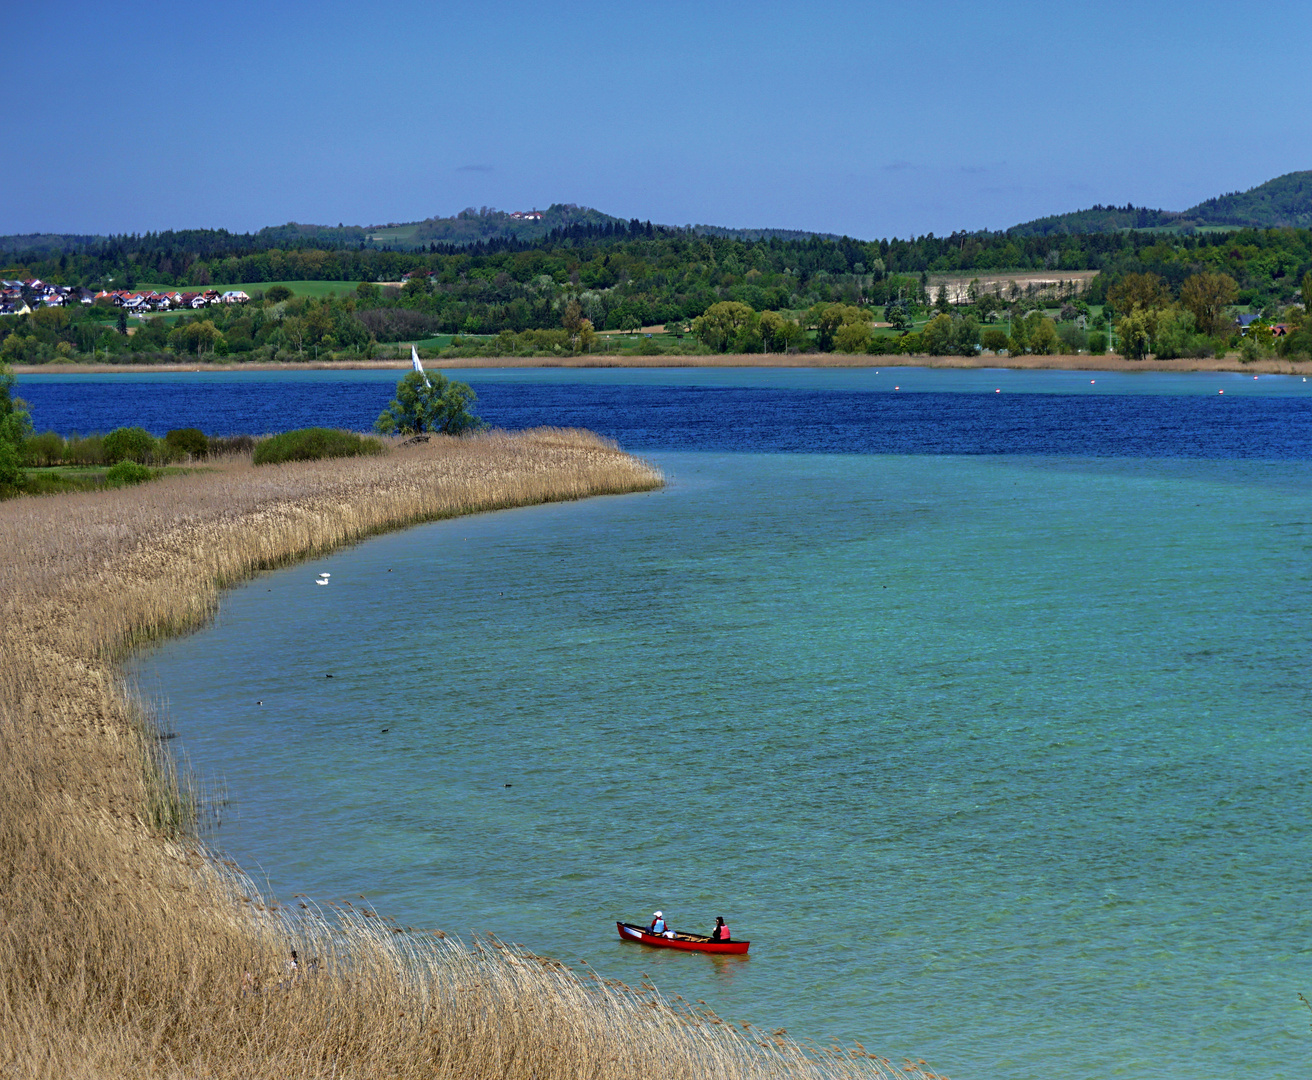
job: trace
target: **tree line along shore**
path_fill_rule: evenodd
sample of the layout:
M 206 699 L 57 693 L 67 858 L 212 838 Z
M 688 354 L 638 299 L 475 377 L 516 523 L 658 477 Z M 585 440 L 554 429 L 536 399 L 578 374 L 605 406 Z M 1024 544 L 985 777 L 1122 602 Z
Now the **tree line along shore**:
M 1197 234 L 1140 232 L 1042 236 L 975 234 L 870 242 L 831 238 L 745 240 L 632 224 L 628 230 L 601 234 L 559 232 L 533 242 L 506 241 L 417 251 L 261 247 L 259 240 L 218 234 L 157 234 L 95 242 L 67 251 L 15 252 L 1 275 L 26 312 L 0 316 L 0 360 L 19 365 L 99 359 L 115 362 L 173 362 L 186 357 L 243 361 L 372 360 L 394 343 L 417 341 L 428 354 L 458 359 L 615 353 L 678 357 L 716 354 L 993 355 L 1001 362 L 1033 355 L 1100 355 L 1112 350 L 1133 358 L 1277 357 L 1297 362 L 1312 358 L 1312 329 L 1305 323 L 1312 259 L 1312 232 L 1306 229 L 1249 229 Z M 132 290 L 187 290 L 210 285 L 246 294 L 246 302 L 137 315 L 120 306 Z M 82 290 L 77 301 L 45 306 L 32 282 Z
M 397 925 L 375 911 L 349 904 L 285 908 L 262 897 L 240 869 L 215 857 L 200 837 L 205 804 L 167 754 L 167 744 L 116 666 L 132 648 L 200 626 L 214 614 L 220 590 L 252 575 L 410 524 L 496 508 L 659 488 L 660 472 L 585 431 L 542 430 L 389 442 L 383 454 L 259 467 L 241 452 L 207 462 L 206 469 L 114 491 L 9 500 L 0 510 L 0 884 L 0 1072 L 13 1076 L 410 1077 L 901 1077 L 907 1073 L 861 1048 L 821 1050 L 743 1025 L 729 1025 L 707 1008 L 663 999 L 651 986 L 629 987 L 483 937 L 467 943 Z

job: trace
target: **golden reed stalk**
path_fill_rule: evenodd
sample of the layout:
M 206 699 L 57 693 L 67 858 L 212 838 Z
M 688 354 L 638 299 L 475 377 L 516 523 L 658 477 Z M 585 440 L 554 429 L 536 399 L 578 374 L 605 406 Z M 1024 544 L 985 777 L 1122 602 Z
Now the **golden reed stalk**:
M 195 806 L 114 665 L 128 650 L 150 639 L 195 628 L 213 615 L 221 588 L 258 572 L 415 522 L 506 507 L 657 488 L 660 472 L 587 432 L 541 429 L 516 435 L 495 433 L 392 449 L 388 456 L 255 468 L 243 460 L 121 491 L 13 500 L 0 505 L 0 1075 L 7 1077 L 257 1077 L 663 1078 L 905 1075 L 864 1050 L 824 1050 L 727 1024 L 708 1011 L 666 1002 L 650 987 L 630 988 L 487 939 L 461 944 L 441 935 L 405 931 L 364 908 L 282 910 L 262 899 L 238 868 L 217 861 L 191 831 Z

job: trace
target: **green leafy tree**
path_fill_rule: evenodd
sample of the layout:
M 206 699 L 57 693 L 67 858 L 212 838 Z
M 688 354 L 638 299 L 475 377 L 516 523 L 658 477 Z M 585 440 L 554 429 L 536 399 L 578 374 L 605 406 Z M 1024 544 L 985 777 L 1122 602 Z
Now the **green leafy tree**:
M 832 351 L 835 346 L 835 337 L 839 328 L 843 325 L 843 304 L 816 305 L 812 310 L 811 319 L 816 329 L 816 346 L 823 352 Z
M 1030 351 L 1037 354 L 1050 354 L 1056 352 L 1058 348 L 1059 338 L 1054 320 L 1045 316 L 1040 316 L 1028 331 L 1027 342 Z
M 762 311 L 759 317 L 759 325 L 762 341 L 763 351 L 768 352 L 780 351 L 783 326 L 786 320 L 776 311 Z
M 1137 309 L 1119 320 L 1116 326 L 1117 335 L 1120 341 L 1122 355 L 1130 359 L 1141 360 L 1151 351 L 1154 320 L 1150 312 Z
M 912 321 L 905 302 L 901 300 L 889 303 L 885 309 L 885 320 L 897 331 L 904 332 L 910 328 Z
M 271 303 L 278 303 L 286 301 L 292 298 L 293 292 L 288 286 L 277 284 L 270 287 L 265 293 L 265 301 Z
M 853 322 L 841 325 L 834 334 L 834 343 L 837 351 L 845 353 L 862 353 L 866 351 L 871 339 L 871 329 L 868 322 Z
M 832 351 L 836 346 L 836 336 L 840 328 L 846 325 L 860 323 L 868 323 L 870 317 L 868 310 L 856 306 L 837 303 L 825 304 L 821 303 L 812 306 L 807 313 L 807 324 L 815 327 L 817 333 L 816 344 L 821 351 Z
M 208 438 L 200 429 L 194 428 L 168 430 L 163 441 L 170 452 L 180 457 L 189 456 L 199 458 L 204 457 L 208 454 L 209 446 Z
M 746 330 L 754 327 L 757 319 L 756 313 L 749 305 L 734 301 L 721 301 L 710 306 L 703 315 L 693 320 L 692 333 L 708 347 L 717 352 L 728 352 L 732 346 L 736 345 Z
M 1009 340 L 1005 331 L 998 327 L 990 327 L 983 330 L 980 334 L 980 342 L 983 348 L 997 354 L 1007 349 Z
M 1119 312 L 1130 313 L 1137 309 L 1151 310 L 1163 307 L 1170 301 L 1170 294 L 1161 276 L 1152 272 L 1142 273 L 1126 273 L 1121 280 L 1107 290 L 1107 301 Z
M 979 322 L 972 313 L 964 316 L 954 318 L 951 339 L 951 346 L 954 352 L 964 355 L 974 355 L 978 350 L 981 340 L 981 332 Z
M 25 401 L 12 395 L 16 380 L 8 366 L 0 362 L 0 485 L 16 485 L 22 477 L 20 466 L 24 441 L 32 435 L 33 431 Z
M 214 351 L 224 337 L 212 319 L 194 321 L 175 327 L 168 335 L 170 340 L 185 350 L 194 349 L 198 358 L 207 350 Z
M 103 438 L 105 460 L 111 464 L 126 460 L 144 464 L 157 453 L 157 443 L 153 436 L 146 430 L 138 426 L 116 428 Z
M 952 320 L 949 315 L 940 313 L 934 316 L 920 331 L 923 352 L 932 356 L 947 355 L 950 351 L 952 332 Z
M 1230 275 L 1222 273 L 1202 272 L 1191 276 L 1183 282 L 1180 292 L 1180 304 L 1192 314 L 1198 331 L 1208 335 L 1216 335 L 1226 328 L 1226 308 L 1237 299 L 1237 283 Z
M 575 352 L 579 351 L 579 341 L 583 323 L 586 321 L 581 303 L 576 299 L 571 299 L 567 304 L 561 318 L 561 323 L 569 336 L 571 347 Z
M 1202 355 L 1207 349 L 1207 339 L 1195 333 L 1195 318 L 1191 311 L 1177 307 L 1170 307 L 1159 312 L 1153 326 L 1153 353 L 1157 359 L 1172 359 L 1180 357 Z
M 375 429 L 381 433 L 413 434 L 429 432 L 458 435 L 486 426 L 469 410 L 477 395 L 468 385 L 448 379 L 439 372 L 426 373 L 411 371 L 397 384 L 396 396 L 375 422 Z
M 304 319 L 298 316 L 288 316 L 281 321 L 280 327 L 282 335 L 285 341 L 296 346 L 298 353 L 302 353 L 307 333 L 307 327 Z

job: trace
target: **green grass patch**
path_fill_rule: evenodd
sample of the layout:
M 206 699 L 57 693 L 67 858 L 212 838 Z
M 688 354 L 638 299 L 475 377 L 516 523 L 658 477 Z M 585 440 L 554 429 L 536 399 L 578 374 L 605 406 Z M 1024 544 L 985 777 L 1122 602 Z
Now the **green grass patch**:
M 125 462 L 111 468 L 92 466 L 53 466 L 24 468 L 21 486 L 0 489 L 0 498 L 14 497 L 20 494 L 37 495 L 51 495 L 75 492 L 97 491 L 172 475 L 180 475 L 205 470 L 201 468 L 168 466 L 160 468 L 149 468 Z M 133 465 L 132 475 L 141 479 L 132 479 L 127 474 L 128 470 L 120 470 L 121 465 Z M 144 470 L 145 476 L 140 476 L 136 469 Z
M 386 245 L 414 245 L 417 232 L 418 222 L 395 227 L 384 227 L 370 231 L 368 235 L 373 242 Z
M 262 441 L 254 449 L 253 460 L 256 465 L 382 454 L 385 448 L 378 439 L 336 429 L 320 428 L 305 428 L 278 434 Z
M 413 343 L 418 350 L 430 350 L 435 352 L 449 347 L 454 336 L 450 334 L 440 334 L 418 340 Z M 401 343 L 402 348 L 408 343 Z

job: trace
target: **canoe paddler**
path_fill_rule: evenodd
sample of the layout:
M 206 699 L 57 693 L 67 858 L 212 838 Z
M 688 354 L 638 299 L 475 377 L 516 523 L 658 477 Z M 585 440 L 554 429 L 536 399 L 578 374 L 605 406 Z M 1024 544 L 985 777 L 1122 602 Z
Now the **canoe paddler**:
M 657 935 L 663 935 L 667 928 L 664 919 L 662 911 L 658 910 L 653 913 L 653 919 L 647 930 L 652 934 Z
M 716 925 L 710 936 L 711 942 L 728 942 L 730 939 L 730 929 L 725 923 L 723 917 L 716 916 Z

